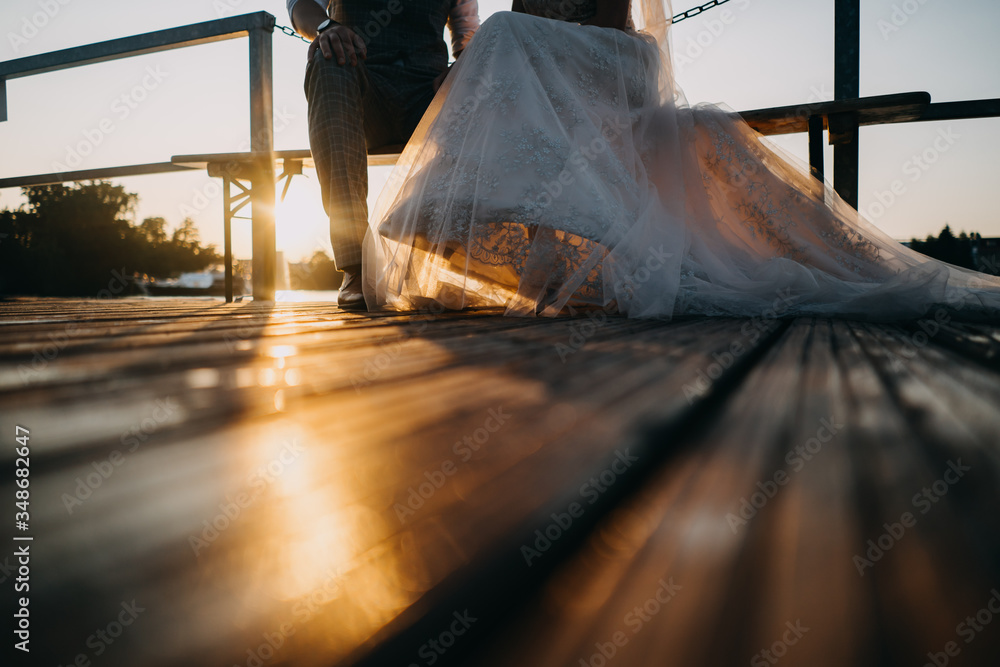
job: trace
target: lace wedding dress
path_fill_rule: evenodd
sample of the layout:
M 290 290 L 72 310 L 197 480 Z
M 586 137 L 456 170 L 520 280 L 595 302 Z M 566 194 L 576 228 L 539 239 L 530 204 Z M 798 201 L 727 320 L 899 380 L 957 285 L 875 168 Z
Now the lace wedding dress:
M 797 164 L 781 156 L 735 114 L 707 105 L 687 106 L 675 86 L 667 50 L 668 4 L 653 0 L 633 8 L 629 31 L 579 25 L 595 13 L 596 0 L 523 0 L 526 13 L 500 12 L 485 21 L 462 55 L 405 150 L 375 210 L 365 244 L 365 293 L 369 306 L 408 310 L 439 304 L 449 308 L 500 306 L 512 315 L 553 315 L 587 303 L 634 317 L 669 317 L 682 314 L 757 316 L 767 313 L 837 315 L 870 318 L 919 317 L 936 306 L 989 316 L 1000 314 L 1000 279 L 932 260 L 893 241 Z

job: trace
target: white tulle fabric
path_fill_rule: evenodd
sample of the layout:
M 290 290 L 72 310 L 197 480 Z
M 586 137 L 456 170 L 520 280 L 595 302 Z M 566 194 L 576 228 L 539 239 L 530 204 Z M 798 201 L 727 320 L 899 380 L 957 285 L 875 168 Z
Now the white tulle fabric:
M 683 314 L 758 316 L 764 313 L 841 315 L 868 318 L 919 317 L 937 305 L 987 316 L 1000 312 L 1000 279 L 931 260 L 891 240 L 794 161 L 782 156 L 735 114 L 713 106 L 687 106 L 672 80 L 667 39 L 669 5 L 653 0 L 634 7 L 630 31 L 578 25 L 594 14 L 596 0 L 523 0 L 527 14 L 502 12 L 488 18 L 465 50 L 407 146 L 378 203 L 365 242 L 365 293 L 369 306 L 405 310 L 428 308 L 503 307 L 508 315 L 556 315 L 578 305 L 600 306 L 633 317 L 670 317 Z

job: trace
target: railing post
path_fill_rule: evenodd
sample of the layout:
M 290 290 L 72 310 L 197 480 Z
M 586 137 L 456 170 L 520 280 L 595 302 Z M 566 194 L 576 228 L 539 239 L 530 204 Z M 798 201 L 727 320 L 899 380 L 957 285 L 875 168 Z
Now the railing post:
M 251 201 L 252 207 L 252 246 L 253 250 L 252 289 L 254 300 L 273 301 L 275 297 L 275 178 L 273 152 L 272 34 L 273 30 L 273 16 L 269 26 L 254 29 L 249 32 L 250 82 L 250 115 L 251 151 L 265 154 L 252 169 Z
M 860 95 L 860 0 L 835 0 L 835 71 L 834 94 L 835 100 L 857 99 Z M 858 207 L 859 132 L 856 114 L 838 114 L 829 116 L 830 143 L 834 145 L 834 162 L 833 166 L 834 186 L 838 194 L 854 208 Z

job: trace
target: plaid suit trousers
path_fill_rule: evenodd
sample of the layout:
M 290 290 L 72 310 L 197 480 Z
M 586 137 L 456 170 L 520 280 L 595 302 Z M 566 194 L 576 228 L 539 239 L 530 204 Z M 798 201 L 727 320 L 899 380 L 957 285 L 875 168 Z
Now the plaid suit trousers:
M 338 269 L 359 265 L 362 257 L 361 245 L 368 225 L 368 191 L 367 150 L 387 145 L 406 143 L 433 97 L 432 83 L 445 64 L 440 57 L 429 59 L 401 56 L 392 62 L 361 62 L 356 66 L 338 64 L 335 57 L 327 61 L 318 49 L 307 66 L 304 88 L 308 103 L 309 138 L 326 211 L 330 220 L 330 231 L 335 263 Z

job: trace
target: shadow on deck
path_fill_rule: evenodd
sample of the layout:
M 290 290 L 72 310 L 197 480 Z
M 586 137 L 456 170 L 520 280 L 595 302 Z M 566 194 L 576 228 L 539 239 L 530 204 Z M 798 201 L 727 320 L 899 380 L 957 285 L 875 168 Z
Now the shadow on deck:
M 934 655 L 950 664 L 984 665 L 1000 654 L 1000 592 L 998 327 L 929 323 L 895 326 L 831 320 L 691 319 L 667 323 L 594 317 L 550 320 L 507 319 L 485 311 L 440 315 L 346 314 L 331 304 L 231 304 L 194 300 L 37 300 L 0 302 L 0 425 L 4 440 L 2 496 L 14 497 L 16 426 L 30 431 L 30 526 L 30 543 L 31 658 L 60 664 L 143 665 L 593 665 L 782 665 L 923 664 Z M 1 556 L 8 587 L 16 567 L 12 546 Z

